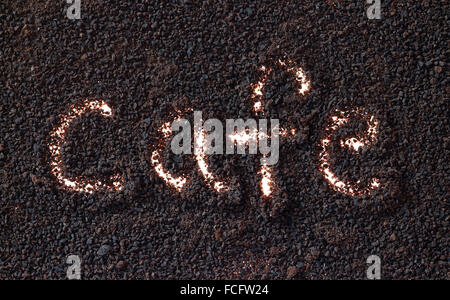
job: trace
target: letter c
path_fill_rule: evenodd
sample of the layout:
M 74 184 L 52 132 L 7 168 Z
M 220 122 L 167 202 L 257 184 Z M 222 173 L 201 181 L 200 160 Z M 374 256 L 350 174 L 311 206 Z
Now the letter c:
M 50 140 L 48 144 L 50 153 L 50 162 L 51 172 L 58 182 L 62 184 L 69 189 L 73 191 L 85 193 L 91 193 L 102 189 L 110 191 L 119 191 L 123 189 L 123 178 L 117 174 L 110 179 L 114 182 L 110 185 L 109 185 L 97 180 L 83 180 L 79 178 L 70 179 L 64 176 L 62 157 L 62 147 L 64 143 L 66 133 L 71 124 L 75 119 L 80 117 L 90 111 L 99 111 L 102 116 L 107 117 L 112 117 L 112 110 L 105 102 L 100 100 L 89 99 L 82 103 L 71 107 L 71 111 L 67 114 L 61 115 L 61 120 L 59 126 L 54 129 L 50 134 Z

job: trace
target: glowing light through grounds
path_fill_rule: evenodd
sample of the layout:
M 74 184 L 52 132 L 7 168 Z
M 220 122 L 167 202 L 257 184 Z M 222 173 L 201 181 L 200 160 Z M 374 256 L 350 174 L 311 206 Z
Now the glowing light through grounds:
M 274 183 L 272 179 L 272 170 L 269 166 L 265 165 L 263 165 L 261 169 L 259 174 L 261 175 L 261 190 L 263 195 L 267 197 L 271 195 L 272 193 L 272 188 Z
M 205 147 L 205 133 L 202 129 L 197 134 L 196 144 L 198 150 L 195 156 L 196 162 L 197 160 L 197 165 L 201 173 L 204 178 L 206 183 L 211 187 L 218 192 L 222 192 L 228 190 L 228 188 L 225 183 L 220 181 L 216 180 L 215 176 L 209 171 L 209 167 L 206 161 L 206 155 L 204 147 Z
M 50 140 L 48 144 L 50 152 L 50 162 L 51 172 L 58 182 L 62 184 L 67 188 L 73 191 L 87 193 L 91 193 L 102 189 L 110 191 L 119 191 L 123 189 L 123 178 L 117 174 L 111 178 L 112 184 L 108 185 L 101 181 L 95 180 L 83 180 L 79 178 L 70 179 L 65 177 L 63 169 L 62 154 L 61 150 L 65 140 L 65 136 L 68 129 L 73 121 L 90 111 L 98 111 L 103 117 L 112 118 L 112 110 L 104 101 L 98 100 L 88 100 L 79 105 L 72 106 L 69 113 L 60 116 L 61 120 L 59 126 L 50 133 Z
M 358 196 L 369 193 L 370 191 L 380 187 L 379 179 L 373 178 L 366 188 L 359 188 L 360 181 L 358 181 L 354 184 L 340 180 L 330 168 L 330 155 L 327 149 L 330 145 L 333 137 L 337 129 L 341 127 L 349 121 L 349 115 L 355 115 L 359 116 L 363 119 L 367 120 L 368 128 L 366 132 L 365 138 L 359 138 L 354 137 L 344 140 L 340 140 L 340 146 L 357 152 L 360 148 L 369 146 L 375 141 L 378 130 L 378 122 L 373 115 L 369 118 L 364 113 L 362 109 L 347 111 L 346 112 L 337 110 L 335 115 L 332 116 L 330 124 L 326 127 L 324 136 L 320 143 L 321 151 L 319 155 L 320 163 L 319 169 L 323 176 L 334 190 L 350 196 Z
M 245 145 L 251 141 L 255 141 L 263 135 L 268 136 L 262 132 L 261 133 L 256 129 L 255 129 L 250 132 L 249 130 L 245 130 L 240 132 L 235 132 L 231 134 L 229 134 L 227 138 L 233 143 L 235 143 L 239 146 L 241 145 Z
M 187 182 L 187 179 L 183 177 L 177 177 L 173 175 L 168 171 L 164 168 L 160 154 L 163 150 L 164 144 L 164 140 L 167 141 L 170 137 L 172 135 L 171 122 L 167 122 L 162 125 L 159 130 L 163 137 L 163 140 L 160 145 L 159 149 L 153 151 L 151 157 L 151 163 L 156 173 L 165 183 L 174 188 L 179 192 L 181 192 Z
M 305 73 L 302 68 L 293 66 L 293 63 L 290 61 L 286 61 L 278 60 L 278 64 L 286 69 L 290 73 L 294 75 L 295 79 L 299 85 L 298 92 L 299 96 L 304 96 L 310 89 L 310 82 L 307 78 Z M 263 102 L 262 104 L 263 90 L 267 80 L 272 70 L 264 66 L 259 69 L 264 72 L 263 76 L 257 83 L 253 85 L 253 91 L 252 98 L 254 101 L 253 105 L 253 109 L 255 113 L 263 112 Z
M 341 127 L 349 122 L 351 116 L 356 116 L 367 122 L 367 129 L 363 136 L 359 135 L 338 141 L 340 146 L 358 154 L 362 148 L 370 146 L 376 139 L 378 131 L 378 122 L 374 116 L 368 116 L 364 109 L 357 109 L 348 111 L 337 111 L 330 119 L 320 144 L 321 150 L 319 154 L 319 170 L 325 179 L 335 191 L 352 196 L 360 196 L 380 187 L 380 181 L 374 177 L 363 189 L 359 180 L 355 183 L 347 182 L 338 178 L 331 168 L 329 149 L 336 131 Z M 110 106 L 102 100 L 94 100 L 90 99 L 79 104 L 71 106 L 69 113 L 61 115 L 59 124 L 50 134 L 48 145 L 50 156 L 50 162 L 51 174 L 63 185 L 70 190 L 78 192 L 91 193 L 99 190 L 118 191 L 122 190 L 124 181 L 118 173 L 108 180 L 108 184 L 99 180 L 92 180 L 79 177 L 67 178 L 64 174 L 64 167 L 62 159 L 62 148 L 64 144 L 67 131 L 74 120 L 91 111 L 97 112 L 103 117 L 112 118 L 113 112 Z M 163 161 L 161 154 L 166 146 L 173 133 L 171 128 L 172 122 L 166 122 L 158 129 L 161 136 L 160 142 L 156 150 L 151 153 L 150 161 L 157 175 L 168 185 L 181 192 L 189 180 L 182 176 L 175 176 L 164 168 Z M 206 133 L 202 130 L 196 136 L 194 148 L 199 149 L 194 156 L 199 170 L 208 186 L 219 192 L 225 192 L 231 188 L 223 181 L 217 180 L 215 176 L 209 169 L 205 147 Z M 262 164 L 258 173 L 261 177 L 260 188 L 263 197 L 271 197 L 276 187 L 272 166 Z M 270 139 L 266 133 L 255 130 L 246 129 L 241 132 L 235 132 L 225 137 L 240 146 L 248 144 L 259 139 Z M 255 113 L 264 112 L 262 101 L 264 85 L 271 70 L 262 66 L 261 70 L 265 72 L 264 76 L 254 87 L 253 96 Z M 295 75 L 296 80 L 299 84 L 298 94 L 303 95 L 310 90 L 310 84 L 301 68 L 289 67 L 284 61 L 278 61 L 279 64 Z M 280 128 L 280 136 L 285 137 L 294 136 L 298 133 L 296 129 L 286 129 Z M 182 112 L 177 111 L 178 115 L 174 120 L 181 119 Z M 188 111 L 192 111 L 191 107 Z
M 302 68 L 295 66 L 292 61 L 288 60 L 289 61 L 278 60 L 276 63 L 284 68 L 295 77 L 295 79 L 299 86 L 297 92 L 300 97 L 303 96 L 310 91 L 310 82 Z M 264 107 L 262 99 L 263 97 L 263 90 L 266 84 L 268 78 L 272 71 L 272 69 L 263 66 L 259 69 L 264 73 L 261 79 L 256 84 L 252 85 L 253 91 L 251 98 L 253 101 L 253 110 L 255 114 L 264 113 Z M 261 192 L 264 197 L 268 197 L 272 195 L 275 184 L 272 173 L 272 168 L 264 164 L 263 163 L 259 172 L 261 179 Z M 280 128 L 280 136 L 284 137 L 295 136 L 296 134 L 296 129 L 286 129 Z
M 160 144 L 158 149 L 153 151 L 151 157 L 151 163 L 155 171 L 160 178 L 162 178 L 165 183 L 174 188 L 180 193 L 188 182 L 188 180 L 182 176 L 178 177 L 175 176 L 164 168 L 161 155 L 167 142 L 173 134 L 171 126 L 172 122 L 165 122 L 159 129 L 163 139 Z M 228 186 L 223 182 L 216 179 L 214 174 L 209 170 L 209 166 L 206 160 L 205 143 L 205 131 L 200 132 L 196 133 L 196 148 L 200 150 L 194 155 L 194 157 L 197 163 L 197 167 L 204 179 L 207 185 L 218 192 L 223 192 L 228 190 Z M 173 120 L 181 119 L 182 112 L 178 112 L 179 116 Z M 192 107 L 185 111 L 192 111 Z

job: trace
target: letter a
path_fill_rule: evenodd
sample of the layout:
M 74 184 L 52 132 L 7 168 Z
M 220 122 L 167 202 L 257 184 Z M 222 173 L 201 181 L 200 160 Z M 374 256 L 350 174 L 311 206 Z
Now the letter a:
M 367 0 L 367 4 L 369 4 L 370 5 L 368 9 L 367 10 L 367 15 L 368 19 L 381 19 L 381 0 Z
M 71 5 L 67 10 L 67 18 L 72 20 L 77 19 L 81 19 L 81 0 L 67 0 L 67 4 L 71 4 Z

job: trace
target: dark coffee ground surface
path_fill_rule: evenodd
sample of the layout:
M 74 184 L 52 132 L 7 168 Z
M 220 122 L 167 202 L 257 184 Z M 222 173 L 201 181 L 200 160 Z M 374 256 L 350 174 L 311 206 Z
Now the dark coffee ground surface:
M 369 255 L 378 255 L 382 261 L 382 277 L 386 279 L 448 279 L 449 119 L 448 44 L 448 4 L 444 1 L 382 1 L 382 20 L 367 20 L 365 1 L 82 1 L 81 20 L 68 20 L 65 14 L 66 1 L 1 1 L 0 6 L 0 279 L 65 279 L 68 255 L 78 255 L 82 261 L 82 278 L 92 279 L 365 279 Z M 191 156 L 178 157 L 165 151 L 164 166 L 189 178 L 187 189 L 181 193 L 165 185 L 152 168 L 150 157 L 152 149 L 161 141 L 157 130 L 177 109 L 192 108 L 203 111 L 204 118 L 252 118 L 251 86 L 262 77 L 261 65 L 274 69 L 268 78 L 263 97 L 268 118 L 279 118 L 282 125 L 297 129 L 297 139 L 281 140 L 279 164 L 274 168 L 278 186 L 275 199 L 264 200 L 259 192 L 258 156 L 222 155 L 207 158 L 213 173 L 234 187 L 234 193 L 220 194 L 207 187 Z M 330 117 L 338 110 L 361 108 L 377 118 L 379 126 L 376 142 L 357 154 L 341 149 L 338 144 L 330 148 L 331 165 L 340 178 L 363 185 L 376 176 L 382 185 L 369 195 L 351 197 L 334 191 L 319 171 L 320 144 Z M 50 132 L 58 125 L 59 115 L 86 98 L 103 99 L 115 112 L 111 120 L 92 112 L 75 120 L 68 131 L 63 150 L 64 175 L 104 180 L 117 172 L 123 176 L 125 188 L 118 192 L 76 193 L 59 184 L 50 171 L 48 142 Z M 287 59 L 302 67 L 311 82 L 311 91 L 299 98 L 291 75 L 276 64 L 279 59 Z M 354 120 L 336 132 L 336 140 L 363 132 L 365 123 Z

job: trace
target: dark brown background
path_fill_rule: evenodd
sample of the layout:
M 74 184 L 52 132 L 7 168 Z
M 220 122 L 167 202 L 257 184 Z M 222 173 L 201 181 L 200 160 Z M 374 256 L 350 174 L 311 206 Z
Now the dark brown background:
M 374 253 L 382 258 L 382 277 L 388 279 L 448 279 L 448 157 L 449 152 L 447 46 L 448 5 L 443 1 L 382 1 L 382 20 L 367 20 L 364 1 L 135 1 L 82 1 L 82 21 L 68 20 L 65 16 L 65 1 L 1 1 L 0 13 L 0 279 L 65 279 L 66 258 L 74 253 L 83 259 L 82 278 L 193 279 L 365 279 L 366 258 Z M 281 184 L 279 197 L 269 204 L 258 199 L 257 157 L 211 157 L 212 169 L 239 186 L 240 194 L 234 196 L 218 195 L 207 188 L 199 174 L 191 170 L 192 183 L 187 193 L 179 195 L 163 184 L 150 167 L 149 153 L 155 142 L 154 130 L 167 119 L 174 107 L 192 106 L 208 115 L 220 118 L 251 118 L 250 87 L 261 76 L 260 65 L 272 66 L 279 57 L 287 57 L 304 68 L 312 84 L 311 93 L 293 103 L 294 87 L 290 78 L 281 71 L 269 79 L 264 99 L 276 102 L 269 111 L 283 122 L 297 127 L 302 137 L 292 143 L 282 143 L 281 160 L 276 172 Z M 364 106 L 381 122 L 378 141 L 370 150 L 359 155 L 336 154 L 333 163 L 337 173 L 346 179 L 380 177 L 384 187 L 369 197 L 351 198 L 332 191 L 317 170 L 318 145 L 329 116 L 334 110 Z M 126 179 L 126 189 L 119 193 L 79 194 L 63 190 L 49 173 L 47 142 L 48 134 L 68 107 L 87 97 L 103 98 L 114 108 L 115 118 L 111 122 L 93 114 L 77 121 L 68 133 L 64 157 L 67 175 L 106 177 L 118 170 Z M 177 159 L 168 155 L 167 165 L 180 172 L 189 170 L 190 158 Z M 353 125 L 341 134 L 357 132 L 358 123 Z

